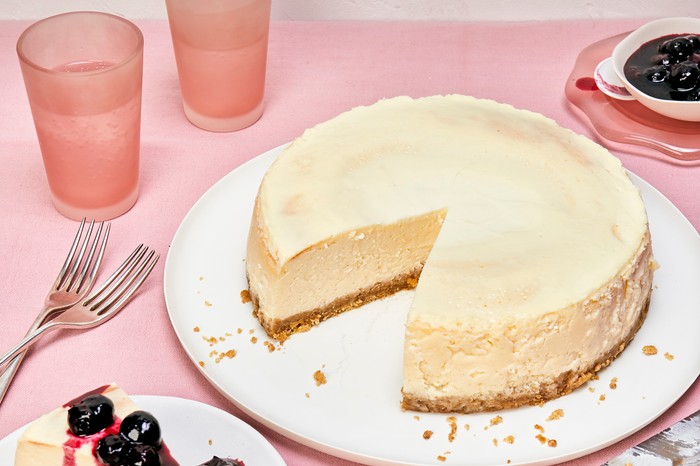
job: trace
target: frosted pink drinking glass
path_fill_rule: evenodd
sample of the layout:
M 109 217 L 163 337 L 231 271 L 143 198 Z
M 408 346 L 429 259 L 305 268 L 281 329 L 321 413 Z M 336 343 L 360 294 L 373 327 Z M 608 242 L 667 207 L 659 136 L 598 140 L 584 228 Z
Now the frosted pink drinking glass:
M 234 131 L 250 126 L 258 120 L 262 113 L 265 81 L 271 0 L 166 0 L 167 9 L 185 114 L 189 121 L 202 129 L 219 132 Z
M 138 198 L 143 47 L 143 37 L 137 26 L 122 18 L 101 12 L 73 12 L 46 18 L 31 25 L 20 37 L 17 44 L 17 51 L 54 205 L 61 214 L 71 219 L 92 218 L 100 220 L 117 217 L 130 209 Z

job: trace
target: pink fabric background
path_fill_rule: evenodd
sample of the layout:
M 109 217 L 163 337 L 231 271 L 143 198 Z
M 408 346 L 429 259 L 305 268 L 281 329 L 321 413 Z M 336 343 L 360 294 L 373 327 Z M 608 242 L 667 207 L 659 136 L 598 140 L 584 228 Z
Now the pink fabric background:
M 199 130 L 187 122 L 182 111 L 168 27 L 165 21 L 137 21 L 145 35 L 141 180 L 140 200 L 130 212 L 114 221 L 104 271 L 112 269 L 141 241 L 166 255 L 173 234 L 194 202 L 216 181 L 248 159 L 293 139 L 308 127 L 355 106 L 369 104 L 381 98 L 405 94 L 415 97 L 436 94 L 459 93 L 490 98 L 541 113 L 610 147 L 628 168 L 655 186 L 681 210 L 697 230 L 700 226 L 700 205 L 697 201 L 700 164 L 675 164 L 652 151 L 629 146 L 611 145 L 599 139 L 579 112 L 568 105 L 562 90 L 579 51 L 594 41 L 640 26 L 640 20 L 590 21 L 491 24 L 346 22 L 274 22 L 271 31 L 265 113 L 257 124 L 237 133 L 215 134 Z M 201 376 L 183 351 L 168 320 L 162 289 L 163 259 L 141 294 L 123 313 L 107 325 L 78 335 L 66 332 L 53 334 L 42 340 L 24 364 L 0 410 L 0 438 L 83 391 L 114 380 L 131 393 L 175 396 L 199 400 L 231 412 L 254 425 L 275 445 L 289 465 L 346 465 L 353 464 L 303 447 L 246 418 Z M 62 261 L 77 224 L 60 216 L 51 205 L 38 146 L 15 52 L 15 41 L 28 22 L 0 22 L 0 250 L 4 267 L 0 287 L 0 349 L 4 350 L 20 338 L 32 321 Z M 573 465 L 597 465 L 700 408 L 700 383 L 696 382 L 688 392 L 659 419 L 627 439 L 594 454 L 567 463 Z

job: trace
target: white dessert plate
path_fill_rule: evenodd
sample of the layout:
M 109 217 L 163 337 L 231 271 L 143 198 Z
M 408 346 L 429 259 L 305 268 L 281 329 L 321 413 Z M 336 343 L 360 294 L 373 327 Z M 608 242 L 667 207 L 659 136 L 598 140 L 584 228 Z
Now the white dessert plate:
M 268 339 L 252 313 L 252 305 L 246 301 L 245 251 L 252 206 L 262 176 L 282 148 L 280 146 L 248 162 L 221 179 L 193 206 L 173 238 L 165 267 L 164 291 L 170 318 L 183 347 L 200 372 L 233 403 L 260 422 L 298 442 L 333 455 L 363 463 L 389 465 L 526 465 L 554 464 L 596 451 L 633 433 L 659 416 L 689 388 L 700 372 L 700 259 L 700 238 L 694 228 L 667 199 L 643 180 L 631 176 L 643 195 L 649 215 L 655 255 L 660 267 L 655 276 L 654 292 L 647 320 L 631 344 L 600 376 L 569 395 L 538 406 L 469 415 L 419 414 L 400 410 L 404 321 L 413 292 L 405 292 L 334 318 L 303 334 L 293 336 L 282 345 Z M 659 352 L 653 356 L 643 354 L 643 346 L 654 346 Z
M 246 423 L 227 412 L 200 402 L 175 397 L 153 396 L 132 396 L 133 400 L 143 409 L 152 413 L 159 421 L 164 439 L 174 458 L 183 466 L 194 466 L 209 460 L 213 456 L 238 458 L 248 466 L 264 465 L 277 466 L 285 466 L 285 462 L 271 444 L 259 433 Z M 16 445 L 26 425 L 0 440 L 0 465 L 14 465 Z

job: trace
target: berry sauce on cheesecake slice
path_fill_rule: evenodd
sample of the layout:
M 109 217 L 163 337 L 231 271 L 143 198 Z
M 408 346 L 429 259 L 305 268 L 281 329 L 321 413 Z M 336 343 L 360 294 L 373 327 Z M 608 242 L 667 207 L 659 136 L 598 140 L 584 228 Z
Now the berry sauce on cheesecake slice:
M 198 466 L 245 466 L 244 462 L 240 460 L 236 459 L 228 458 L 220 458 L 215 455 L 212 459 Z

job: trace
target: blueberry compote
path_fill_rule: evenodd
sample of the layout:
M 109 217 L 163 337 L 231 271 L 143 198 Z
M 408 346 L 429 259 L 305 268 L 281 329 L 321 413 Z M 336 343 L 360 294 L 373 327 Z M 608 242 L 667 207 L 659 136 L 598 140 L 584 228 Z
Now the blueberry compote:
M 642 92 L 653 97 L 666 100 L 689 101 L 700 101 L 700 34 L 690 34 L 686 33 L 663 36 L 645 43 L 631 55 L 624 66 L 624 72 L 629 82 Z
M 115 416 L 113 402 L 101 393 L 99 389 L 70 402 L 66 407 L 68 408 L 69 438 L 64 444 L 64 466 L 75 466 L 75 451 L 85 445 L 90 445 L 96 458 L 96 463 L 108 466 L 179 466 L 162 441 L 160 427 L 154 416 L 145 411 L 136 411 L 128 415 L 122 420 Z

